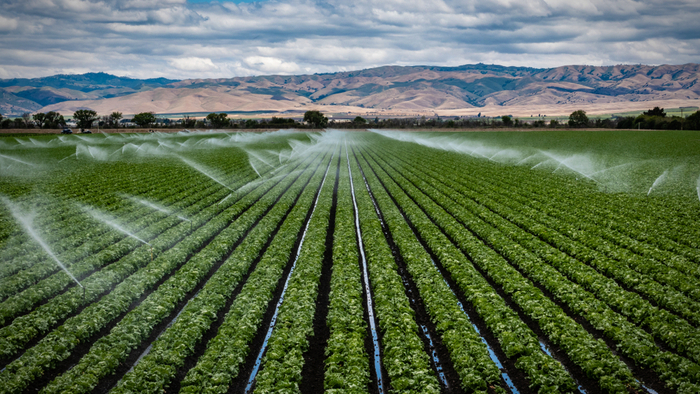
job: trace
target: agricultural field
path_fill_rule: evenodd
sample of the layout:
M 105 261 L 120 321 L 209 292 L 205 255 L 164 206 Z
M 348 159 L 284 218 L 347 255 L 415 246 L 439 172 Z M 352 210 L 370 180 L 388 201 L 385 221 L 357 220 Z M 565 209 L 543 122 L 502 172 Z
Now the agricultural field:
M 700 132 L 569 131 L 452 133 L 344 132 L 331 130 L 324 132 L 102 134 L 0 138 L 0 393 L 587 393 L 700 393 Z

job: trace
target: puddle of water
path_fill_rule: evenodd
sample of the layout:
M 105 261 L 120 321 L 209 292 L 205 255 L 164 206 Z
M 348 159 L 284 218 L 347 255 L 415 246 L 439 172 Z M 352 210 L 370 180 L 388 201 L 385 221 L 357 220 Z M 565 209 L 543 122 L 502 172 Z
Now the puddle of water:
M 435 364 L 437 372 L 438 372 L 438 376 L 444 387 L 450 387 L 445 376 L 444 371 L 439 359 L 438 355 L 431 337 L 426 326 L 421 324 L 421 328 L 423 333 L 429 342 L 429 347 L 431 350 L 431 355 Z

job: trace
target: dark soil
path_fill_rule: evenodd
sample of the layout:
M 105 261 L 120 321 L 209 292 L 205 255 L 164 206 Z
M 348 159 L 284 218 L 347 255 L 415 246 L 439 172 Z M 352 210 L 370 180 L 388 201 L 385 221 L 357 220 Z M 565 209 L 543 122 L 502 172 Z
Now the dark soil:
M 406 295 L 415 314 L 415 320 L 418 325 L 426 328 L 432 340 L 432 347 L 429 338 L 421 331 L 419 336 L 424 343 L 424 348 L 427 354 L 431 356 L 432 361 L 431 365 L 437 377 L 440 373 L 444 374 L 445 381 L 440 380 L 442 392 L 448 394 L 464 392 L 461 387 L 459 376 L 455 370 L 448 351 L 437 332 L 434 324 L 428 315 L 417 288 L 409 272 L 397 246 L 394 241 L 391 233 L 386 224 L 374 198 L 373 192 L 370 191 L 369 194 L 379 214 L 383 232 L 391 250 L 398 267 L 398 272 L 401 277 L 404 284 Z M 360 166 L 360 170 L 364 178 L 364 171 Z
M 217 232 L 197 249 L 188 255 L 185 262 L 160 279 L 152 288 L 148 290 L 137 300 L 130 305 L 128 309 L 94 335 L 88 340 L 82 342 L 74 348 L 69 357 L 53 368 L 46 371 L 28 387 L 28 391 L 37 392 L 52 381 L 56 377 L 66 372 L 75 366 L 84 355 L 88 353 L 93 344 L 100 338 L 109 334 L 114 327 L 122 320 L 125 315 L 137 307 L 156 289 L 176 272 L 191 258 L 207 246 L 221 232 Z M 109 390 L 128 370 L 138 357 L 151 343 L 162 329 L 175 317 L 177 313 L 184 305 L 209 278 L 215 272 L 210 270 L 210 273 L 200 285 L 181 302 L 173 313 L 156 327 L 147 341 L 142 342 L 140 346 L 132 351 L 124 362 L 122 362 L 115 373 L 104 378 L 92 392 L 98 393 Z M 228 223 L 232 223 L 251 207 L 248 207 Z M 69 317 L 76 315 L 89 305 L 85 305 Z M 112 381 L 115 376 L 119 377 L 110 384 L 102 381 Z M 214 266 L 218 268 L 223 261 Z M 241 239 L 246 236 L 247 231 Z M 103 295 L 110 293 L 106 291 Z M 39 342 L 40 338 L 34 341 Z
M 240 367 L 238 375 L 234 378 L 229 387 L 228 394 L 235 394 L 244 393 L 249 379 L 255 367 L 255 363 L 259 353 L 264 343 L 265 337 L 270 326 L 276 309 L 275 307 L 281 298 L 284 283 L 290 274 L 293 263 L 297 255 L 297 251 L 302 239 L 304 229 L 310 218 L 313 212 L 313 203 L 309 208 L 302 225 L 298 230 L 297 237 L 283 272 L 278 282 L 273 296 L 269 302 L 261 324 L 248 349 L 248 353 L 242 366 Z M 320 193 L 320 184 L 316 194 Z
M 139 347 L 132 350 L 126 360 L 122 362 L 114 373 L 102 379 L 98 385 L 93 391 L 93 394 L 106 393 L 115 385 L 116 385 L 134 364 L 140 356 L 158 337 L 167 327 L 170 323 L 186 305 L 193 296 L 197 294 L 243 241 L 248 235 L 271 210 L 292 185 L 293 183 L 288 186 L 268 208 L 264 212 L 244 233 L 232 247 L 230 251 L 211 268 L 209 272 L 187 296 L 180 302 L 172 313 L 154 328 L 147 340 L 142 342 Z M 257 264 L 257 259 L 249 268 L 238 287 L 238 293 L 249 276 Z M 267 247 L 281 225 L 282 220 L 277 226 L 272 236 L 268 240 L 266 246 L 263 250 Z M 285 214 L 285 217 L 289 213 L 289 209 Z
M 330 214 L 326 237 L 323 264 L 319 287 L 313 324 L 314 334 L 309 340 L 309 348 L 304 354 L 304 364 L 300 386 L 301 393 L 308 394 L 320 393 L 324 391 L 324 373 L 325 349 L 330 335 L 330 331 L 327 325 L 327 319 L 329 304 L 329 296 L 331 288 L 333 241 L 333 235 L 335 224 L 340 165 L 340 160 L 336 169 L 336 174 Z
M 559 347 L 548 342 L 547 337 L 533 320 L 526 316 L 522 311 L 502 289 L 497 285 L 472 261 L 473 265 L 506 302 L 509 307 L 518 313 L 519 317 L 528 325 L 551 351 L 554 358 L 562 363 L 581 386 L 589 393 L 603 393 L 597 381 L 587 377 L 583 370 L 571 361 L 566 353 Z M 613 353 L 621 359 L 628 366 L 635 376 L 639 378 L 649 387 L 659 392 L 666 392 L 664 386 L 658 375 L 653 371 L 637 367 L 631 359 L 615 351 L 617 347 L 613 341 L 604 336 L 603 332 L 595 329 L 587 320 L 576 314 L 567 306 L 559 301 L 546 289 L 536 282 L 532 282 L 543 294 L 561 308 L 566 314 L 572 318 L 591 334 L 594 338 L 604 340 Z M 472 232 L 473 235 L 486 245 L 492 247 L 488 242 Z M 446 233 L 445 235 L 458 249 L 458 244 Z M 526 278 L 525 274 L 519 270 L 517 266 L 511 265 Z M 466 231 L 472 231 L 465 227 Z M 516 387 L 520 387 L 516 381 Z M 455 221 L 460 222 L 454 217 Z M 438 227 L 437 223 L 433 222 Z

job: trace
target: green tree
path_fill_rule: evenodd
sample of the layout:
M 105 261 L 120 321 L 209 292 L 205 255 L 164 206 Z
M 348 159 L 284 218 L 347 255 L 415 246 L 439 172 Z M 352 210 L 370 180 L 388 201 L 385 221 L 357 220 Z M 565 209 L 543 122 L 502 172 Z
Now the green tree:
M 315 128 L 325 128 L 328 123 L 328 118 L 321 113 L 320 111 L 316 110 L 311 110 L 305 112 L 303 120 Z
M 615 126 L 619 129 L 631 129 L 635 127 L 635 117 L 634 117 L 628 116 L 630 117 L 621 117 L 617 119 L 617 126 Z
M 664 109 L 657 106 L 647 111 L 643 112 L 643 115 L 650 116 L 658 116 L 664 118 L 666 117 L 666 113 L 665 113 Z
M 96 111 L 92 110 L 86 110 L 82 109 L 75 112 L 73 116 L 79 128 L 87 128 L 91 127 L 93 122 L 98 119 Z
M 141 127 L 147 127 L 156 122 L 156 118 L 153 112 L 143 112 L 133 116 L 133 122 L 135 123 Z
M 700 111 L 696 111 L 695 113 L 689 116 L 685 119 L 685 124 L 684 128 L 687 130 L 700 130 Z
M 211 113 L 206 116 L 206 118 L 211 124 L 213 128 L 221 128 L 230 125 L 230 122 L 228 118 L 227 120 L 228 114 L 224 113 Z
M 119 122 L 122 118 L 123 117 L 121 112 L 112 112 L 109 116 L 109 121 L 110 125 L 112 125 L 118 128 L 119 124 Z
M 501 120 L 504 126 L 509 127 L 510 127 L 513 125 L 513 121 L 511 116 L 507 116 L 501 116 Z
M 589 123 L 589 120 L 587 116 L 585 111 L 581 110 L 577 110 L 570 114 L 568 124 L 571 127 L 576 127 L 580 128 L 583 127 L 587 127 Z
M 39 128 L 53 129 L 61 127 L 66 123 L 62 115 L 53 111 L 45 113 L 38 113 L 33 115 L 32 117 L 36 123 Z
M 196 119 L 191 118 L 188 116 L 184 116 L 182 120 L 182 123 L 183 127 L 194 127 L 196 123 Z
M 270 125 L 281 126 L 294 126 L 296 122 L 291 118 L 282 118 L 272 117 L 270 121 L 268 122 Z
M 368 121 L 360 116 L 357 116 L 353 121 L 354 124 L 357 125 L 365 125 L 367 122 Z
M 32 116 L 32 117 L 36 124 L 39 128 L 43 128 L 45 123 L 45 118 L 46 114 L 44 113 L 37 113 L 33 115 Z
M 21 115 L 21 116 L 25 124 L 25 128 L 28 128 L 30 125 L 31 119 L 32 117 L 30 113 L 28 112 L 26 112 Z
M 46 127 L 49 128 L 59 128 L 65 126 L 66 122 L 63 116 L 59 113 L 53 111 L 49 111 L 51 112 L 46 113 L 45 122 Z

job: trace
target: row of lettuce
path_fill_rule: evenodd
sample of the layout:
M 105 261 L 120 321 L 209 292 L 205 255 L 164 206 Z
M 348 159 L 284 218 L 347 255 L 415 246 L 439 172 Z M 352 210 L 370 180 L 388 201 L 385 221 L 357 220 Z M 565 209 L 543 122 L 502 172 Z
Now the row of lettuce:
M 146 270 L 155 254 L 156 260 L 165 258 L 160 254 L 178 252 L 183 240 L 195 245 L 203 245 L 220 230 L 219 226 L 232 220 L 268 191 L 269 185 L 255 185 L 251 184 L 240 189 L 233 198 L 229 198 L 225 203 L 218 204 L 221 195 L 214 194 L 193 205 L 184 214 L 190 214 L 192 223 L 184 223 L 176 219 L 165 220 L 154 224 L 151 234 L 143 232 L 139 234 L 149 240 L 150 245 L 145 245 L 132 238 L 122 241 L 125 245 L 116 246 L 123 248 L 133 248 L 132 252 L 122 256 L 118 253 L 118 260 L 99 270 L 97 268 L 104 266 L 103 259 L 111 260 L 111 254 L 92 256 L 71 268 L 86 288 L 85 294 L 77 287 L 67 287 L 71 280 L 64 274 L 53 276 L 28 289 L 17 297 L 8 299 L 3 305 L 9 316 L 31 309 L 30 313 L 22 315 L 11 320 L 11 324 L 0 329 L 0 341 L 2 352 L 2 360 L 6 362 L 19 353 L 29 342 L 38 340 L 64 321 L 110 292 L 132 275 Z M 186 252 L 180 252 L 179 261 L 188 256 Z M 37 309 L 30 308 L 39 303 Z M 89 277 L 84 275 L 94 271 Z M 56 294 L 52 299 L 48 294 Z
M 114 229 L 100 222 L 91 223 L 89 231 L 74 231 L 74 229 L 84 227 L 86 218 L 84 213 L 76 202 L 97 206 L 104 211 L 112 212 L 127 223 L 149 214 L 158 214 L 148 207 L 136 207 L 114 191 L 129 195 L 135 195 L 160 201 L 170 196 L 195 186 L 197 177 L 201 179 L 201 175 L 181 166 L 150 166 L 150 171 L 140 172 L 135 177 L 133 166 L 125 163 L 102 170 L 98 178 L 90 171 L 83 171 L 63 177 L 53 177 L 51 185 L 42 185 L 41 189 L 49 189 L 51 194 L 38 197 L 32 193 L 12 199 L 22 206 L 33 209 L 35 227 L 41 230 L 42 236 L 57 255 L 70 251 L 95 237 Z M 43 250 L 26 234 L 19 229 L 3 246 L 0 256 L 0 278 L 13 274 L 45 258 Z M 243 163 L 244 158 L 237 156 L 235 160 L 227 161 L 227 165 L 238 167 Z
M 562 253 L 551 249 L 537 238 L 524 235 L 518 227 L 486 210 L 482 204 L 470 203 L 469 194 L 456 192 L 453 188 L 462 181 L 468 183 L 463 173 L 429 170 L 440 161 L 424 156 L 419 157 L 421 162 L 431 164 L 422 167 L 425 173 L 422 180 L 414 174 L 422 171 L 408 163 L 417 161 L 418 157 L 406 157 L 405 150 L 400 153 L 405 161 L 397 171 L 384 161 L 384 166 L 394 178 L 402 179 L 402 187 L 430 213 L 431 206 L 435 208 L 433 219 L 447 234 L 447 223 L 451 220 L 468 229 L 499 258 L 509 263 L 528 278 L 551 294 L 556 301 L 578 315 L 585 317 L 592 326 L 599 330 L 627 356 L 644 368 L 655 370 L 669 387 L 690 391 L 696 389 L 698 368 L 695 363 L 679 355 L 661 351 L 655 344 L 653 338 L 626 318 L 634 319 L 634 308 L 624 308 L 625 301 L 635 307 L 645 307 L 646 311 L 640 317 L 648 320 L 647 326 L 671 344 L 687 343 L 686 348 L 674 346 L 675 351 L 695 359 L 693 326 L 666 311 L 657 309 L 635 294 L 626 293 L 609 279 Z M 595 295 L 615 305 L 624 316 L 614 312 L 610 307 L 580 286 L 567 278 L 575 278 L 590 289 L 596 291 Z M 680 332 L 683 342 L 674 342 L 673 334 Z M 388 157 L 385 151 L 375 157 L 379 161 Z M 440 223 L 439 215 L 444 207 L 444 222 Z M 459 245 L 459 235 L 455 232 L 452 239 Z M 392 159 L 394 165 L 400 161 L 397 154 Z M 614 364 L 615 358 L 609 355 L 610 365 Z M 568 277 L 558 271 L 554 267 L 566 273 Z M 602 374 L 601 379 L 610 374 Z
M 0 324 L 5 325 L 21 314 L 33 309 L 37 305 L 61 293 L 75 282 L 51 260 L 45 259 L 17 274 L 3 279 L 3 289 L 14 293 L 0 304 Z M 96 240 L 87 242 L 71 251 L 59 255 L 59 258 L 75 278 L 81 281 L 89 277 L 98 270 L 104 268 L 128 255 L 138 248 L 144 246 L 142 242 L 119 231 L 113 230 L 101 235 Z M 193 193 L 192 189 L 176 195 L 177 203 L 170 206 L 171 210 L 177 208 L 178 215 L 193 217 L 206 208 L 212 206 L 225 197 L 229 191 L 216 185 Z M 151 243 L 166 231 L 176 226 L 185 224 L 193 228 L 197 223 L 185 223 L 177 216 L 160 213 L 143 216 L 145 212 L 140 212 L 142 217 L 128 224 L 128 228 L 136 233 L 139 238 Z M 247 180 L 234 183 L 234 186 L 243 186 Z
M 42 231 L 59 238 L 55 240 L 45 239 L 61 262 L 68 267 L 91 255 L 99 253 L 128 236 L 107 224 L 94 220 L 81 209 L 78 204 L 57 204 L 60 217 L 52 223 L 57 224 L 57 229 L 41 227 Z M 58 267 L 47 259 L 44 251 L 35 243 L 30 243 L 33 247 L 23 244 L 15 248 L 3 248 L 5 252 L 19 250 L 14 257 L 0 263 L 0 301 L 15 294 L 32 284 L 58 271 Z M 138 196 L 145 201 L 154 201 L 169 211 L 180 211 L 197 202 L 207 195 L 215 193 L 220 187 L 212 186 L 203 188 L 191 177 L 182 177 L 179 172 L 175 172 L 172 177 L 165 177 L 165 180 L 151 183 L 153 191 Z M 99 201 L 101 205 L 100 211 L 107 211 L 104 216 L 119 217 L 114 221 L 122 224 L 135 234 L 149 226 L 170 216 L 143 204 L 136 203 L 120 196 L 104 192 L 95 196 L 95 202 Z M 225 181 L 237 186 L 251 178 L 249 173 L 244 179 L 234 175 Z M 37 217 L 52 214 L 50 213 L 37 213 Z M 110 201 L 109 205 L 104 204 L 104 198 Z M 73 229 L 82 228 L 86 230 L 77 232 Z M 172 182 L 176 185 L 168 187 Z
M 3 337 L 3 349 L 13 347 L 15 355 L 29 341 L 38 336 L 48 333 L 37 345 L 25 351 L 20 358 L 9 364 L 0 376 L 4 386 L 11 392 L 22 391 L 41 375 L 55 367 L 71 355 L 71 351 L 80 343 L 95 342 L 94 335 L 106 327 L 113 326 L 123 313 L 130 310 L 134 312 L 130 316 L 138 317 L 143 308 L 134 307 L 134 302 L 144 295 L 155 298 L 153 302 L 158 305 L 157 290 L 153 292 L 154 287 L 168 278 L 173 284 L 163 288 L 165 293 L 180 280 L 185 284 L 202 275 L 200 271 L 203 264 L 212 264 L 206 256 L 212 253 L 222 253 L 234 245 L 229 239 L 220 235 L 225 230 L 235 237 L 241 237 L 247 229 L 242 223 L 252 224 L 265 210 L 264 205 L 255 203 L 264 197 L 268 200 L 281 194 L 299 174 L 290 166 L 288 176 L 281 179 L 279 183 L 269 182 L 239 189 L 234 197 L 229 199 L 230 205 L 214 203 L 192 218 L 194 226 L 190 232 L 190 224 L 182 223 L 165 232 L 151 242 L 157 257 L 151 262 L 149 248 L 144 245 L 110 266 L 93 274 L 83 283 L 87 291 L 84 299 L 79 289 L 73 288 L 38 308 L 30 314 L 17 319 L 7 327 L 9 335 Z M 143 313 L 155 315 L 145 317 L 146 321 L 167 316 L 161 305 Z M 189 265 L 194 271 L 182 271 L 192 257 L 199 254 L 200 250 L 204 253 Z M 132 321 L 125 316 L 119 323 Z M 166 300 L 173 302 L 177 299 L 176 295 Z M 59 327 L 53 329 L 62 319 L 66 319 Z M 82 378 L 89 379 L 91 375 L 87 374 Z M 125 334 L 133 335 L 133 331 Z
M 6 274 L 8 298 L 0 304 L 0 316 L 7 325 L 0 329 L 1 358 L 6 362 L 20 354 L 0 375 L 0 382 L 7 392 L 23 392 L 71 357 L 79 362 L 42 389 L 42 393 L 89 392 L 108 383 L 113 392 L 160 392 L 176 384 L 182 392 L 225 393 L 248 382 L 244 372 L 259 347 L 252 342 L 267 326 L 271 308 L 295 256 L 295 247 L 308 221 L 306 234 L 255 383 L 255 392 L 299 392 L 304 359 L 312 335 L 327 234 L 333 233 L 332 269 L 327 322 L 330 334 L 325 351 L 325 389 L 330 392 L 371 392 L 371 364 L 365 346 L 368 330 L 362 297 L 372 297 L 380 330 L 381 364 L 392 392 L 420 393 L 441 391 L 387 237 L 391 237 L 444 346 L 464 392 L 504 392 L 505 382 L 482 337 L 460 305 L 459 296 L 497 343 L 491 344 L 513 364 L 532 392 L 574 392 L 578 385 L 561 362 L 542 350 L 542 341 L 563 355 L 564 363 L 585 374 L 603 392 L 625 392 L 642 390 L 633 370 L 651 369 L 669 390 L 686 393 L 700 391 L 700 342 L 697 334 L 699 301 L 693 247 L 663 232 L 653 240 L 633 236 L 644 227 L 632 225 L 625 231 L 590 220 L 576 222 L 579 217 L 619 215 L 599 207 L 572 214 L 572 202 L 559 200 L 549 186 L 546 193 L 534 192 L 538 179 L 517 191 L 507 170 L 472 162 L 467 167 L 454 158 L 410 146 L 375 143 L 376 136 L 355 136 L 347 146 L 330 144 L 324 154 L 287 167 L 275 181 L 247 185 L 219 204 L 230 191 L 212 186 L 204 190 L 189 184 L 162 193 L 157 185 L 150 196 L 192 217 L 192 225 L 161 214 L 129 217 L 142 238 L 152 244 L 156 259 L 150 260 L 150 247 L 105 229 L 97 230 L 112 237 L 99 242 L 75 238 L 61 245 L 71 268 L 87 287 L 85 299 L 66 277 L 31 253 L 19 274 Z M 366 253 L 371 294 L 363 294 L 359 256 Z M 655 245 L 669 241 L 674 245 L 661 249 Z M 89 350 L 77 350 L 79 344 L 89 344 Z M 148 348 L 133 366 L 128 364 Z M 335 224 L 328 223 L 334 208 Z
M 452 186 L 457 189 L 462 189 L 459 203 L 482 220 L 505 233 L 512 244 L 522 246 L 521 257 L 546 263 L 595 296 L 624 317 L 616 318 L 623 324 L 627 324 L 628 330 L 640 331 L 623 321 L 626 317 L 634 325 L 648 329 L 656 339 L 663 341 L 669 347 L 697 362 L 700 345 L 696 331 L 698 304 L 671 288 L 665 287 L 645 276 L 625 266 L 625 261 L 614 262 L 596 255 L 596 253 L 556 233 L 546 226 L 536 226 L 529 217 L 510 210 L 506 210 L 489 200 L 484 193 L 472 193 L 459 186 Z M 439 187 L 440 183 L 435 182 L 438 173 L 428 174 L 434 186 Z M 667 309 L 658 309 L 648 299 Z M 627 287 L 630 291 L 623 289 L 615 280 Z

